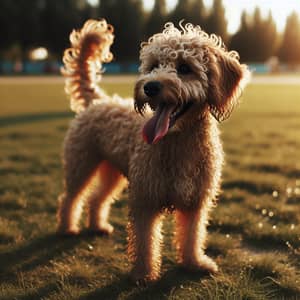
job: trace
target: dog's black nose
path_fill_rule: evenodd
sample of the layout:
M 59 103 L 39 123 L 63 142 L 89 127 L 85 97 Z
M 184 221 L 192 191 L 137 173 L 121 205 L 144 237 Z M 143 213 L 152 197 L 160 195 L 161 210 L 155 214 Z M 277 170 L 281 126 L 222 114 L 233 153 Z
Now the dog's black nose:
M 161 90 L 162 86 L 162 84 L 158 81 L 149 81 L 151 82 L 147 82 L 144 86 L 144 92 L 147 96 L 152 97 L 157 96 Z

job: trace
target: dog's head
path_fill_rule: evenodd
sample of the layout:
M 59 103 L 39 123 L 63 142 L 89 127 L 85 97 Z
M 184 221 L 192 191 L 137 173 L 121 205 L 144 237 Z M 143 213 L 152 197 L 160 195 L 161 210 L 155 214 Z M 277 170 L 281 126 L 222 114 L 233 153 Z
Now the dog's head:
M 214 35 L 208 35 L 197 26 L 187 24 L 179 30 L 171 23 L 167 23 L 163 32 L 152 36 L 147 42 L 142 44 L 140 55 L 141 63 L 140 70 L 141 74 L 135 86 L 135 108 L 139 113 L 143 114 L 148 104 L 155 114 L 146 123 L 143 129 L 144 139 L 150 144 L 155 143 L 165 136 L 169 131 L 175 129 L 180 130 L 185 124 L 189 124 L 209 111 L 218 121 L 227 119 L 235 105 L 249 75 L 247 67 L 239 63 L 237 53 L 233 51 L 227 52 L 221 39 Z

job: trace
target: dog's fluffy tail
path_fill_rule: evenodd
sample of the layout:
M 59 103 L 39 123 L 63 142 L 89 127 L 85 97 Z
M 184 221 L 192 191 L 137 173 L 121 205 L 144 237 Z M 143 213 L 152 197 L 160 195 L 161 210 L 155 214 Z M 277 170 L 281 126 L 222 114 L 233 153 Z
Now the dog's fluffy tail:
M 77 31 L 74 29 L 70 36 L 71 47 L 65 50 L 63 58 L 64 67 L 61 70 L 66 79 L 65 82 L 65 90 L 68 95 L 70 95 L 71 105 L 71 109 L 77 113 L 84 110 L 88 106 L 96 100 L 106 97 L 105 93 L 97 85 L 101 78 L 102 68 L 102 62 L 109 62 L 112 60 L 113 56 L 110 51 L 110 47 L 113 42 L 114 37 L 113 32 L 113 27 L 107 23 L 103 18 L 101 21 L 91 20 L 86 21 L 82 29 Z

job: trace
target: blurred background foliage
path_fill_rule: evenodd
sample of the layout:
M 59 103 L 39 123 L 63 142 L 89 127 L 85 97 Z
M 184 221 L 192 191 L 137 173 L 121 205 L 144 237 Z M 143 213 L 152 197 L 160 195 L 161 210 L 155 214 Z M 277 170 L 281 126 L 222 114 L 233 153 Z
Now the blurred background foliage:
M 29 58 L 30 51 L 37 47 L 43 47 L 48 50 L 50 59 L 60 59 L 64 48 L 68 46 L 68 38 L 70 31 L 74 28 L 80 28 L 87 18 L 104 18 L 114 26 L 116 35 L 115 42 L 112 49 L 117 61 L 122 62 L 128 62 L 137 61 L 140 42 L 157 32 L 161 31 L 165 22 L 170 21 L 177 23 L 181 20 L 199 25 L 208 32 L 222 36 L 229 49 L 237 50 L 240 54 L 242 61 L 253 62 L 264 62 L 273 56 L 279 57 L 280 61 L 291 66 L 300 64 L 300 24 L 299 17 L 294 11 L 287 19 L 284 33 L 278 33 L 271 11 L 264 19 L 258 6 L 252 15 L 245 11 L 241 13 L 240 27 L 236 33 L 230 35 L 227 30 L 227 21 L 225 15 L 225 11 L 222 0 L 214 0 L 211 8 L 207 8 L 202 0 L 179 0 L 173 10 L 169 11 L 165 0 L 155 0 L 152 10 L 145 10 L 143 0 L 103 0 L 93 6 L 86 0 L 0 0 L 0 34 L 1 38 L 0 51 L 0 60 L 25 60 Z

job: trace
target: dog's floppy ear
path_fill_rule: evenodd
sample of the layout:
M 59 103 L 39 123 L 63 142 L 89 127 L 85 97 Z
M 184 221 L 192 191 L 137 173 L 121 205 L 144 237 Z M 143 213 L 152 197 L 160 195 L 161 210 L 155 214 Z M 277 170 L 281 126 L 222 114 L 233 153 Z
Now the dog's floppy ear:
M 209 73 L 209 79 L 208 102 L 211 114 L 220 122 L 227 119 L 235 106 L 248 78 L 251 76 L 246 65 L 241 65 L 236 57 L 227 52 L 215 54 L 214 58 L 210 60 Z

